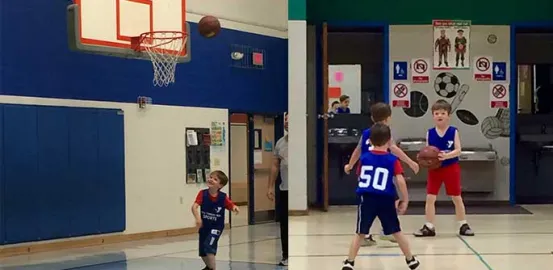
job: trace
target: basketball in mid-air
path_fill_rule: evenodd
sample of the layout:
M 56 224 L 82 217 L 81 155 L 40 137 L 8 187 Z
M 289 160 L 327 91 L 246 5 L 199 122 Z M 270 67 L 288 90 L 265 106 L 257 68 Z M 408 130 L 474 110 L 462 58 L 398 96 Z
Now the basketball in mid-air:
M 417 160 L 420 166 L 423 167 L 432 169 L 437 168 L 441 165 L 441 161 L 439 160 L 439 156 L 440 150 L 437 148 L 433 146 L 424 146 L 426 147 L 422 148 L 417 156 Z
M 219 21 L 216 17 L 212 16 L 205 16 L 199 21 L 198 26 L 199 32 L 201 36 L 208 38 L 212 38 L 216 36 L 221 30 L 221 25 Z

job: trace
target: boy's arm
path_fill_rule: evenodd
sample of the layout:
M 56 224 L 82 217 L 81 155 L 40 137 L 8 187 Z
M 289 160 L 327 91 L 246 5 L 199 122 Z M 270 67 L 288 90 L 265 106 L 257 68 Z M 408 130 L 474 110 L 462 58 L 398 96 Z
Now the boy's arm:
M 395 176 L 396 187 L 397 186 L 400 193 L 400 196 L 403 203 L 407 203 L 409 202 L 409 198 L 408 191 L 405 179 L 402 173 Z
M 395 181 L 396 185 L 400 192 L 400 197 L 403 202 L 407 202 L 409 201 L 407 187 L 404 176 L 403 177 L 404 172 L 400 162 L 398 159 L 394 165 L 394 171 Z
M 361 152 L 361 148 L 360 144 L 358 144 L 355 149 L 352 153 L 350 158 L 348 164 L 350 167 L 353 167 L 359 159 L 360 157 Z
M 444 155 L 444 159 L 449 159 L 454 158 L 460 156 L 462 150 L 459 132 L 458 130 L 455 131 L 454 144 L 454 150 L 445 154 Z
M 403 162 L 407 164 L 415 173 L 418 173 L 419 169 L 419 167 L 418 163 L 409 158 L 402 149 L 397 146 L 393 140 L 391 140 L 390 145 L 390 149 L 391 153 L 397 157 Z
M 228 196 L 226 196 L 225 201 L 225 208 L 230 211 L 232 211 L 236 205 L 232 202 Z
M 196 221 L 202 220 L 201 219 L 201 218 L 198 210 L 200 205 L 198 203 L 194 202 L 191 208 L 191 211 Z

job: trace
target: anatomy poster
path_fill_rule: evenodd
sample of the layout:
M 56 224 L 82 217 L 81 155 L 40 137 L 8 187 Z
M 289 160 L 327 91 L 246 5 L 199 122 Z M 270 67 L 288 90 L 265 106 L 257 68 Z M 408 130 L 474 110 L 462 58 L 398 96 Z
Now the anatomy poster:
M 433 55 L 434 69 L 470 69 L 470 31 L 471 21 L 463 20 L 433 20 L 433 45 L 434 51 Z

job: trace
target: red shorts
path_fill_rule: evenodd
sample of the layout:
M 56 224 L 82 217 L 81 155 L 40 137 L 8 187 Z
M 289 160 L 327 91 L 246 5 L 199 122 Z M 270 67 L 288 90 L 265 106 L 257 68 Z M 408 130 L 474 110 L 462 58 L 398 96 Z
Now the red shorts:
M 459 163 L 455 163 L 450 165 L 436 169 L 428 171 L 427 194 L 434 195 L 438 195 L 440 189 L 443 182 L 445 184 L 446 192 L 448 196 L 461 196 L 461 180 L 460 167 Z

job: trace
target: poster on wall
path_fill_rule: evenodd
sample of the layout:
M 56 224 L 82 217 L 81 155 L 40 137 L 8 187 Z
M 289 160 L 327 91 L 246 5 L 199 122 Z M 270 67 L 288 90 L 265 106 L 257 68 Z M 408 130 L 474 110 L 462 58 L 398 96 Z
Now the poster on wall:
M 478 56 L 474 58 L 473 63 L 473 74 L 474 80 L 479 81 L 491 81 L 492 77 L 492 62 L 493 60 L 491 56 Z
M 429 63 L 430 63 L 429 59 L 423 58 L 415 58 L 411 60 L 411 71 L 412 83 L 429 83 L 430 72 L 429 71 Z
M 433 20 L 433 55 L 434 69 L 442 70 L 455 69 L 470 69 L 470 32 L 471 20 Z
M 211 123 L 210 135 L 211 139 L 211 146 L 224 146 L 226 141 L 225 134 L 225 122 L 217 122 L 215 121 Z
M 361 93 L 361 65 L 329 65 L 328 74 L 329 81 L 328 90 L 328 104 L 329 112 L 332 111 L 332 104 L 336 102 L 340 102 L 340 96 L 345 95 L 349 97 L 349 105 L 350 113 L 355 114 L 361 113 L 361 104 L 362 100 Z
M 503 83 L 491 83 L 490 86 L 490 108 L 495 109 L 505 109 L 509 107 L 509 84 Z
M 410 100 L 411 96 L 410 85 L 409 83 L 397 82 L 393 82 L 391 85 L 391 99 L 392 107 L 409 108 L 411 107 Z

